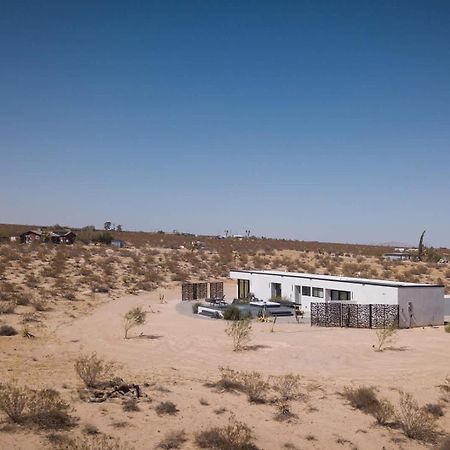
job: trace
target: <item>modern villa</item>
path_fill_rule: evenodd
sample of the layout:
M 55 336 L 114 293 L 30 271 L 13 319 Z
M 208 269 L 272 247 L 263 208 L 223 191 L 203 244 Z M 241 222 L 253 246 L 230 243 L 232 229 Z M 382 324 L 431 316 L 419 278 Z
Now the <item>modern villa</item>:
M 421 284 L 382 280 L 345 277 L 276 271 L 256 270 L 232 270 L 229 278 L 237 280 L 237 298 L 245 298 L 251 293 L 256 297 L 263 300 L 276 299 L 282 299 L 298 305 L 304 312 L 306 316 L 311 316 L 311 308 L 319 304 L 364 305 L 374 309 L 384 305 L 396 305 L 398 309 L 398 327 L 408 327 L 438 325 L 442 325 L 444 321 L 444 285 Z

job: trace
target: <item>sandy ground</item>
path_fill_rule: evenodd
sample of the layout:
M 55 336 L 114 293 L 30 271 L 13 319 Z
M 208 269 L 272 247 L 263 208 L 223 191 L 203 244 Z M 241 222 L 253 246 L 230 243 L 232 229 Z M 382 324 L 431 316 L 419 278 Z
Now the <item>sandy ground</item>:
M 390 349 L 380 353 L 372 351 L 377 339 L 373 330 L 316 328 L 297 323 L 291 318 L 280 321 L 270 333 L 271 324 L 254 323 L 253 328 L 253 350 L 233 353 L 230 339 L 224 332 L 226 322 L 193 316 L 189 310 L 191 306 L 179 303 L 180 288 L 164 290 L 168 304 L 159 304 L 159 290 L 142 296 L 128 296 L 103 303 L 88 315 L 78 318 L 60 316 L 48 325 L 48 332 L 34 340 L 26 340 L 20 337 L 2 338 L 0 342 L 0 380 L 14 378 L 33 387 L 52 387 L 61 391 L 74 407 L 74 415 L 80 418 L 80 426 L 70 433 L 79 435 L 84 424 L 96 425 L 102 433 L 119 437 L 137 449 L 153 449 L 169 430 L 186 430 L 189 440 L 182 448 L 194 448 L 193 433 L 210 426 L 226 424 L 231 413 L 254 430 L 256 445 L 265 450 L 282 449 L 288 442 L 302 449 L 345 448 L 372 449 L 411 449 L 428 447 L 403 437 L 401 431 L 377 426 L 373 418 L 351 408 L 338 394 L 344 386 L 365 384 L 377 386 L 381 395 L 397 402 L 399 389 L 411 392 L 421 404 L 437 402 L 442 395 L 438 387 L 450 373 L 449 336 L 441 327 L 399 331 L 397 339 Z M 293 410 L 299 418 L 289 423 L 275 421 L 273 405 L 250 405 L 243 394 L 219 393 L 203 384 L 217 379 L 220 365 L 242 370 L 255 370 L 270 376 L 292 372 L 303 376 L 307 399 L 293 404 Z M 129 413 L 123 411 L 119 400 L 97 404 L 81 402 L 76 391 L 81 385 L 73 369 L 73 364 L 80 352 L 92 352 L 121 364 L 120 375 L 125 379 L 151 385 L 146 391 L 150 398 L 140 403 L 140 411 Z M 0 449 L 29 449 L 50 448 L 45 433 L 36 433 L 19 427 L 15 432 L 0 431 Z M 146 325 L 131 330 L 130 339 L 124 340 L 121 315 L 138 304 L 150 312 Z M 177 404 L 180 413 L 174 416 L 158 416 L 153 407 L 164 399 Z M 441 430 L 450 431 L 450 405 L 445 416 L 438 421 Z M 227 299 L 234 296 L 234 284 L 226 284 Z M 227 409 L 221 414 L 217 413 L 220 408 Z

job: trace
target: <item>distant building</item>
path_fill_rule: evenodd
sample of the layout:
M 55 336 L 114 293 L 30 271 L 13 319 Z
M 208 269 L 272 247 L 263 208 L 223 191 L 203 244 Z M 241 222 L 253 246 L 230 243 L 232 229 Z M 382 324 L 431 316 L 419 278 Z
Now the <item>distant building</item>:
M 51 232 L 50 233 L 50 239 L 52 243 L 59 244 L 73 244 L 76 238 L 76 234 L 73 231 L 69 230 L 59 230 Z
M 416 255 L 412 253 L 400 252 L 394 252 L 392 253 L 385 253 L 383 256 L 384 259 L 392 261 L 400 261 L 413 260 L 416 256 Z
M 122 240 L 117 239 L 113 239 L 111 242 L 111 246 L 115 248 L 121 248 L 125 247 L 125 242 Z
M 31 244 L 35 242 L 40 242 L 42 239 L 42 231 L 40 230 L 30 230 L 25 232 L 20 235 L 20 242 L 22 243 Z

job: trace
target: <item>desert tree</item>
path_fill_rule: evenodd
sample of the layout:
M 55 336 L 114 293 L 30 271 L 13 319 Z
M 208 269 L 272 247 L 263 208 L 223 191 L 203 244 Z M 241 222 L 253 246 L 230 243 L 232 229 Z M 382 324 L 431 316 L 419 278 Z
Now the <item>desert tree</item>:
M 104 224 L 104 229 L 107 231 L 111 230 L 112 224 L 110 221 L 106 221 Z
M 123 317 L 124 337 L 126 339 L 128 338 L 128 334 L 129 330 L 136 326 L 145 324 L 146 318 L 147 313 L 142 309 L 143 308 L 139 306 L 129 310 Z

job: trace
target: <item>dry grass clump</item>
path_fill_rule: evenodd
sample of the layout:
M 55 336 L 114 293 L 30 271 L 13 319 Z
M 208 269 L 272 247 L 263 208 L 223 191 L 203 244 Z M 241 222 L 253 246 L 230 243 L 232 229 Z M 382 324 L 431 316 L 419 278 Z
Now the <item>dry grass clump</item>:
M 122 404 L 122 409 L 126 412 L 136 412 L 140 411 L 137 401 L 135 398 L 127 398 L 129 399 L 125 399 Z
M 405 435 L 412 439 L 428 442 L 436 442 L 437 430 L 436 417 L 431 414 L 424 408 L 420 408 L 417 402 L 410 393 L 400 392 L 400 402 L 398 416 L 398 421 Z
M 158 444 L 157 448 L 165 450 L 173 450 L 180 449 L 187 440 L 186 434 L 184 430 L 180 431 L 173 431 L 167 434 L 162 441 Z
M 234 417 L 231 417 L 227 425 L 223 427 L 216 427 L 197 433 L 195 440 L 197 446 L 204 449 L 219 450 L 257 450 L 257 448 L 253 442 L 253 434 L 250 428 L 245 424 L 236 420 Z
M 378 399 L 374 387 L 361 386 L 357 388 L 346 387 L 342 395 L 348 400 L 353 407 L 373 416 L 374 416 L 378 423 L 382 425 L 388 424 L 395 417 L 395 410 L 392 404 L 386 399 Z
M 170 401 L 166 401 L 159 403 L 155 408 L 156 413 L 159 415 L 176 415 L 179 411 L 174 403 Z
M 95 352 L 91 354 L 84 354 L 79 356 L 74 365 L 76 372 L 87 388 L 95 388 L 112 376 L 112 374 L 114 367 L 114 363 L 105 361 L 97 356 Z
M 277 409 L 276 420 L 280 421 L 287 420 L 296 416 L 291 411 L 291 401 L 298 399 L 301 395 L 300 388 L 301 378 L 299 375 L 291 374 L 287 374 L 281 376 L 271 377 L 272 388 L 277 394 L 274 402 Z
M 33 390 L 17 385 L 14 381 L 0 386 L 0 408 L 13 422 L 18 423 L 27 422 L 36 425 L 40 428 L 49 429 L 64 429 L 73 425 L 73 419 L 68 413 L 69 409 L 69 405 L 63 400 L 58 392 L 52 389 Z

